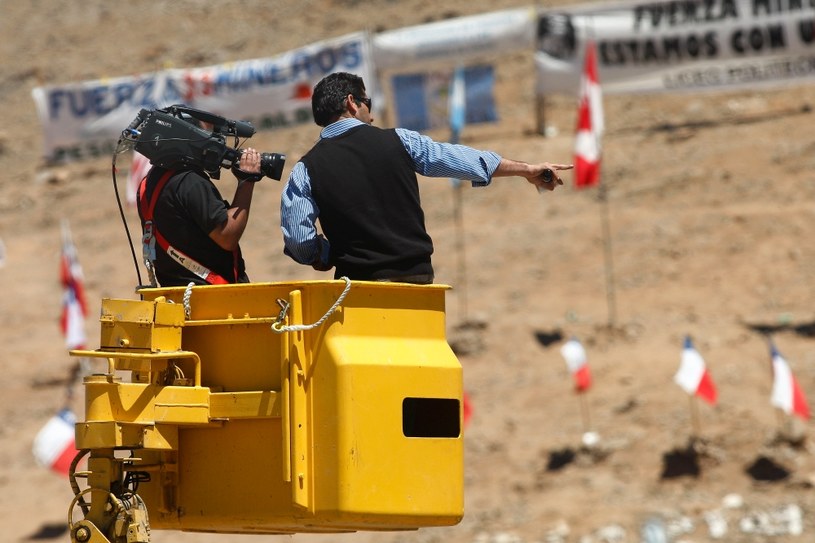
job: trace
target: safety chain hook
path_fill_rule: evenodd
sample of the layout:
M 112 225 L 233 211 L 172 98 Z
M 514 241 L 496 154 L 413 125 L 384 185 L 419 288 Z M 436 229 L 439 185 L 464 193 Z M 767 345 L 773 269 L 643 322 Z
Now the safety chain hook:
M 286 318 L 288 310 L 290 306 L 289 302 L 280 298 L 277 298 L 276 301 L 278 305 L 281 309 L 278 316 L 272 326 L 280 326 Z
M 347 276 L 340 277 L 347 283 L 344 289 L 338 298 L 323 316 L 319 320 L 312 324 L 306 325 L 283 325 L 290 304 L 284 300 L 278 299 L 277 302 L 281 310 L 275 322 L 271 325 L 271 329 L 278 334 L 289 332 L 304 331 L 313 329 L 323 324 L 331 314 L 333 314 L 348 294 L 351 286 L 351 281 Z

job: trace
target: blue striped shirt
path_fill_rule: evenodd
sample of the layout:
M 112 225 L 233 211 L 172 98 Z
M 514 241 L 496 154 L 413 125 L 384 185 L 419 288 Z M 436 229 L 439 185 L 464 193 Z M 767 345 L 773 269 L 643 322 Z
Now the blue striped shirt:
M 413 161 L 415 172 L 428 177 L 445 177 L 470 180 L 473 187 L 488 185 L 501 160 L 500 156 L 494 152 L 477 150 L 463 145 L 437 142 L 417 132 L 396 127 L 396 132 Z M 317 233 L 316 225 L 319 209 L 312 196 L 309 175 L 304 163 L 300 160 L 294 166 L 284 188 L 281 198 L 281 228 L 284 239 L 284 252 L 302 265 L 316 263 L 318 255 L 321 263 L 327 265 L 330 245 L 326 239 Z M 346 118 L 331 124 L 321 131 L 320 138 L 333 138 L 362 123 L 355 118 Z

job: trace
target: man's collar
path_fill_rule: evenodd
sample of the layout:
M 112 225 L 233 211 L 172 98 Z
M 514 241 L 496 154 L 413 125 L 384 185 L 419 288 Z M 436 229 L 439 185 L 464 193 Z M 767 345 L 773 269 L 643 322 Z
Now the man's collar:
M 337 136 L 354 127 L 366 123 L 364 123 L 358 119 L 351 117 L 346 118 L 342 118 L 339 120 L 324 127 L 320 134 L 320 138 L 328 138 Z

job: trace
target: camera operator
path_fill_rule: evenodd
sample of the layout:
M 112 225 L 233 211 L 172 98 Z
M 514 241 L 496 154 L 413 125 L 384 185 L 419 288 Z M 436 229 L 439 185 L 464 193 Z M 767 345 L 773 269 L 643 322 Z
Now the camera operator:
M 260 152 L 248 147 L 232 169 L 238 183 L 231 203 L 224 200 L 209 176 L 202 170 L 188 166 L 176 170 L 154 166 L 140 184 L 138 195 L 139 211 L 144 237 L 145 249 L 150 256 L 156 281 L 162 286 L 185 286 L 191 283 L 199 285 L 248 282 L 239 242 L 247 224 L 255 183 L 261 179 Z

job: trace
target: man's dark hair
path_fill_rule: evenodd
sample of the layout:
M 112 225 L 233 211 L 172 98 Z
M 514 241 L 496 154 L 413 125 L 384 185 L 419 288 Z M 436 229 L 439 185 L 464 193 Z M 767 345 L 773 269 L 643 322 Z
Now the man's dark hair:
M 362 77 L 346 72 L 336 72 L 325 77 L 315 86 L 312 98 L 312 109 L 315 123 L 322 127 L 327 126 L 345 111 L 345 100 L 349 94 L 362 98 L 365 94 L 365 86 Z

